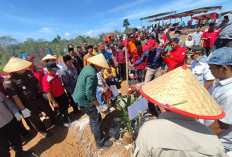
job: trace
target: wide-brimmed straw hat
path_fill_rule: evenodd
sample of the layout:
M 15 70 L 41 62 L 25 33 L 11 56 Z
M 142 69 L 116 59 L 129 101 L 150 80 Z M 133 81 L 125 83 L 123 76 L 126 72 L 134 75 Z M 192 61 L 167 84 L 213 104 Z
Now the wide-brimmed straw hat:
M 157 105 L 165 108 L 168 110 L 190 117 L 201 119 L 211 119 L 211 120 L 224 118 L 225 114 L 224 110 L 217 104 L 217 103 L 209 93 L 204 86 L 203 86 L 186 66 L 182 66 L 161 76 L 154 80 L 141 86 L 140 89 L 141 94 L 149 101 Z
M 5 66 L 3 70 L 4 72 L 9 73 L 15 72 L 28 68 L 32 63 L 28 61 L 18 58 L 11 58 Z
M 105 58 L 103 54 L 99 54 L 97 55 L 92 57 L 86 60 L 89 62 L 100 67 L 104 68 L 109 69 L 109 66 L 106 59 Z
M 46 60 L 56 60 L 57 58 L 49 54 L 47 54 L 41 61 L 41 63 L 46 63 Z

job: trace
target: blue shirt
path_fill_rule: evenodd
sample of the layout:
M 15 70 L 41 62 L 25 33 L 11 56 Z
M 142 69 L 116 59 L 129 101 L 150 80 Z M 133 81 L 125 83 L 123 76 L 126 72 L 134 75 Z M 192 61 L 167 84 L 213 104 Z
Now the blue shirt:
M 218 135 L 219 138 L 226 150 L 232 151 L 232 104 L 232 78 L 227 78 L 229 79 L 222 80 L 218 82 L 213 90 L 213 91 L 212 95 L 217 102 L 224 110 L 226 114 L 226 116 L 222 119 L 220 119 L 220 121 L 226 124 L 230 125 L 230 126 L 227 130 Z
M 106 50 L 104 54 L 105 59 L 112 59 L 112 57 L 109 51 Z M 97 53 L 100 54 L 102 54 L 102 52 Z
M 157 49 L 156 47 L 155 52 L 150 52 L 152 51 L 147 50 L 140 59 L 140 60 L 137 61 L 134 65 L 134 66 L 138 66 L 139 65 L 145 61 L 147 58 L 147 66 L 152 69 L 155 69 L 161 66 L 162 68 L 162 70 L 164 70 L 165 64 L 162 57 L 161 58 L 161 53 L 162 49 L 158 48 Z

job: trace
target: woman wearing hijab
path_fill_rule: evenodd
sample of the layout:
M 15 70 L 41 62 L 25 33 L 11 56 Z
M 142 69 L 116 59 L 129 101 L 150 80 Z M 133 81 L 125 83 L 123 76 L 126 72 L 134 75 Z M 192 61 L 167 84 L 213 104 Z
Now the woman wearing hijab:
M 191 50 L 191 49 L 195 42 L 192 37 L 192 34 L 189 34 L 187 37 L 185 43 L 184 41 L 184 46 L 187 50 Z

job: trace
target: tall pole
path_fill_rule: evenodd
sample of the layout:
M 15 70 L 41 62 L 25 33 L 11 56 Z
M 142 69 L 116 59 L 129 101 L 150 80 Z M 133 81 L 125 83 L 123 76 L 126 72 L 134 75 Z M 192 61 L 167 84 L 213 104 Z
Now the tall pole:
M 126 82 L 127 88 L 125 89 L 128 89 L 129 88 L 128 83 L 128 58 L 127 47 L 125 47 L 125 51 L 126 63 Z

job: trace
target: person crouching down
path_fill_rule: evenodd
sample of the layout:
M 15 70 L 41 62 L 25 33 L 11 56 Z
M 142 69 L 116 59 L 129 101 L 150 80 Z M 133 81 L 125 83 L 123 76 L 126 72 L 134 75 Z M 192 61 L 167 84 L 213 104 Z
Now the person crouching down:
M 109 140 L 108 140 L 104 137 L 103 132 L 101 127 L 101 123 L 102 119 L 100 113 L 101 108 L 99 103 L 96 97 L 96 89 L 98 84 L 97 73 L 101 71 L 104 67 L 105 68 L 109 69 L 109 66 L 103 54 L 100 54 L 95 56 L 88 59 L 88 61 L 90 64 L 84 67 L 79 76 L 77 82 L 77 84 L 74 91 L 73 96 L 74 101 L 79 104 L 79 106 L 83 112 L 87 114 L 89 116 L 91 132 L 94 134 L 97 149 L 98 148 L 108 148 L 112 146 L 113 142 Z
M 50 102 L 52 102 L 53 106 L 55 109 L 58 117 L 62 119 L 65 127 L 69 127 L 68 121 L 69 123 L 68 114 L 68 109 L 69 103 L 68 105 L 69 100 L 66 94 L 62 85 L 61 77 L 55 73 L 57 72 L 55 71 L 59 70 L 59 68 L 54 61 L 48 61 L 46 65 L 48 71 L 47 72 L 43 79 L 43 89 L 47 96 Z

